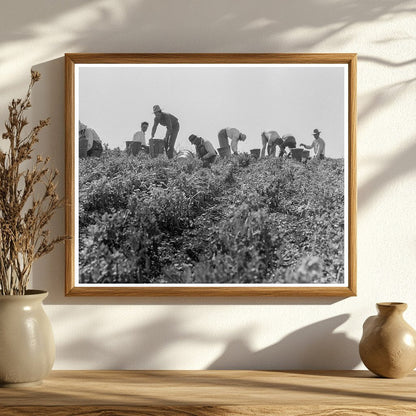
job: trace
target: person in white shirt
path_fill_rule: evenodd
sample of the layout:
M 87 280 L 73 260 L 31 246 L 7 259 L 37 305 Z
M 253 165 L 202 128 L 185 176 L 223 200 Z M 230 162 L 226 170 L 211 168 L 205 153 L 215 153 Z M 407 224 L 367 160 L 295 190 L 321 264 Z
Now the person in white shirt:
M 132 140 L 135 142 L 140 142 L 142 146 L 146 146 L 146 141 L 145 134 L 148 128 L 149 124 L 149 123 L 145 121 L 141 123 L 141 130 L 134 133 L 133 138 Z
M 246 139 L 246 135 L 240 132 L 238 129 L 234 128 L 227 127 L 219 131 L 218 136 L 220 148 L 226 147 L 230 146 L 228 141 L 230 138 L 231 142 L 231 149 L 234 154 L 238 154 L 238 141 L 245 141 Z
M 266 147 L 267 145 L 267 154 L 270 156 L 276 156 L 276 149 L 277 145 L 282 145 L 283 141 L 279 134 L 275 131 L 265 131 L 261 133 L 262 143 L 261 158 L 265 158 Z
M 299 145 L 307 149 L 312 149 L 313 147 L 315 155 L 314 158 L 319 159 L 324 159 L 325 157 L 325 142 L 320 136 L 321 131 L 317 130 L 319 129 L 314 129 L 313 133 L 314 139 L 311 145 L 306 145 L 302 143 Z

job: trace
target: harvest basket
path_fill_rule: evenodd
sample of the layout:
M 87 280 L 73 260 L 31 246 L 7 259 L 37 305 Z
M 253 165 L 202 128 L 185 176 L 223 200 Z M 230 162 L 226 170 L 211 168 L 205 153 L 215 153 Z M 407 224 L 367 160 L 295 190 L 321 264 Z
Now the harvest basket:
M 303 151 L 303 149 L 301 148 L 295 148 L 291 149 L 292 158 L 300 162 L 302 161 Z
M 221 158 L 229 158 L 231 155 L 231 151 L 229 146 L 225 146 L 227 147 L 221 147 L 217 149 L 219 154 Z
M 224 148 L 229 147 L 229 142 L 228 137 L 224 137 L 220 135 L 219 134 L 218 141 L 219 139 L 219 144 L 220 148 Z
M 164 154 L 165 148 L 164 144 L 164 140 L 158 139 L 150 139 L 149 142 L 149 149 L 150 155 L 153 159 L 154 158 L 162 154 Z
M 141 150 L 141 143 L 139 142 L 133 142 L 131 145 L 131 152 L 135 157 Z
M 251 155 L 257 159 L 259 158 L 261 153 L 261 149 L 251 149 L 250 151 Z

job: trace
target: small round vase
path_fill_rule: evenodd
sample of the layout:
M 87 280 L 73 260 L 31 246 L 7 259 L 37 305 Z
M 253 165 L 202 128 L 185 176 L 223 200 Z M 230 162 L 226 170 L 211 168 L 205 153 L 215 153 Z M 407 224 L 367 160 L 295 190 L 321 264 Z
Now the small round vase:
M 55 346 L 51 324 L 43 308 L 42 301 L 47 297 L 48 293 L 44 291 L 34 290 L 28 290 L 25 295 L 10 295 L 0 296 L 0 387 L 29 386 L 39 384 L 48 374 L 52 368 L 55 358 Z
M 403 303 L 377 303 L 378 315 L 369 317 L 363 324 L 363 335 L 359 345 L 359 351 L 361 359 L 367 368 L 378 376 L 390 378 L 400 378 L 405 376 L 411 372 L 416 366 L 416 331 L 403 319 L 403 313 L 407 308 L 407 304 Z

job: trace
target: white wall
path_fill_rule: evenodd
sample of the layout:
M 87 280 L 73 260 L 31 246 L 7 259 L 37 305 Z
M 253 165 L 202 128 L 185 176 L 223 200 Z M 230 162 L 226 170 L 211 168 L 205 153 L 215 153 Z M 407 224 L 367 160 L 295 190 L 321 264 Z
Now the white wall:
M 257 299 L 149 298 L 64 298 L 64 250 L 61 246 L 34 266 L 33 286 L 51 292 L 44 306 L 53 323 L 57 347 L 56 369 L 200 369 L 215 368 L 340 369 L 361 368 L 358 347 L 363 320 L 374 312 L 377 301 L 402 301 L 410 303 L 405 318 L 416 328 L 416 222 L 414 213 L 416 205 L 416 52 L 415 44 L 416 10 L 414 1 L 390 0 L 257 0 L 151 0 L 66 0 L 3 0 L 1 4 L 0 29 L 0 119 L 5 120 L 8 100 L 24 95 L 31 66 L 42 72 L 42 81 L 37 84 L 33 99 L 33 119 L 52 117 L 53 124 L 43 132 L 39 149 L 43 154 L 49 154 L 60 171 L 64 173 L 64 52 L 358 52 L 358 131 L 357 135 L 358 189 L 358 297 L 348 299 L 296 298 Z M 52 224 L 57 233 L 64 233 L 64 214 L 60 212 Z

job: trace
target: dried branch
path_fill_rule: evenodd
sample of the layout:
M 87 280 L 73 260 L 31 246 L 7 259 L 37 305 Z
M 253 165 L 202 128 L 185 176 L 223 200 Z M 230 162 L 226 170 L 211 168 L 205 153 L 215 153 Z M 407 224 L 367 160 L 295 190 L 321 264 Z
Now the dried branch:
M 22 164 L 32 159 L 33 147 L 39 140 L 39 132 L 50 123 L 50 119 L 42 120 L 24 136 L 24 129 L 29 124 L 24 114 L 27 109 L 31 107 L 30 99 L 33 86 L 40 78 L 40 74 L 35 71 L 31 71 L 31 79 L 26 96 L 22 99 L 12 100 L 9 106 L 9 115 L 2 138 L 9 141 L 9 148 L 7 152 L 0 151 L 0 295 L 15 295 L 24 294 L 28 285 L 33 261 L 52 251 L 56 244 L 64 240 L 66 236 L 61 236 L 51 239 L 50 234 L 46 227 L 57 209 L 63 205 L 63 199 L 59 198 L 56 191 L 58 171 L 51 171 L 48 165 L 49 159 L 38 156 L 32 167 L 22 171 Z M 43 188 L 39 197 L 34 198 L 35 186 L 37 195 L 38 187 Z

